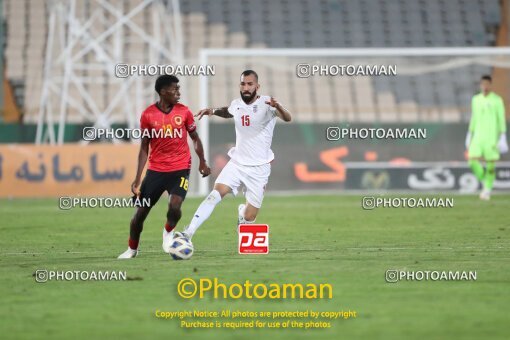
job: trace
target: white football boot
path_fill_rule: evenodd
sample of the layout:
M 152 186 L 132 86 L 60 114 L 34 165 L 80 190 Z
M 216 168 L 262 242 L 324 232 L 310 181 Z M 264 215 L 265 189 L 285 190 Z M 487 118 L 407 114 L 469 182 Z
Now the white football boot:
M 491 196 L 491 191 L 487 189 L 484 188 L 481 192 L 479 196 L 480 199 L 485 201 L 489 201 Z
M 128 248 L 125 252 L 118 256 L 118 259 L 127 259 L 134 258 L 137 256 L 138 250 L 134 249 L 132 249 L 128 247 Z
M 171 232 L 167 232 L 165 228 L 163 228 L 163 241 L 162 246 L 163 250 L 165 253 L 169 253 L 169 250 L 172 243 L 172 241 L 174 237 L 174 231 L 172 230 Z

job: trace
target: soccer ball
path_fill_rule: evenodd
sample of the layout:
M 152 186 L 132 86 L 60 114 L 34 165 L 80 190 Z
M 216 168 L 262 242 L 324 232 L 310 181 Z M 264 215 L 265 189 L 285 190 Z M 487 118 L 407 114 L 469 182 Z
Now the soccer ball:
M 185 260 L 190 259 L 193 254 L 194 249 L 192 243 L 185 238 L 181 237 L 177 237 L 179 238 L 174 238 L 171 245 L 169 250 L 169 254 L 171 255 L 174 260 Z

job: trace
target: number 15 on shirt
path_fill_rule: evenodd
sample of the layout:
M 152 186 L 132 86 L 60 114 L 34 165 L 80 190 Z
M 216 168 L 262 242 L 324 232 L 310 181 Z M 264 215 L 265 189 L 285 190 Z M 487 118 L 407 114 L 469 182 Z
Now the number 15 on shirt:
M 242 117 L 241 115 L 241 120 L 242 126 L 250 126 L 250 116 L 248 115 L 243 115 Z

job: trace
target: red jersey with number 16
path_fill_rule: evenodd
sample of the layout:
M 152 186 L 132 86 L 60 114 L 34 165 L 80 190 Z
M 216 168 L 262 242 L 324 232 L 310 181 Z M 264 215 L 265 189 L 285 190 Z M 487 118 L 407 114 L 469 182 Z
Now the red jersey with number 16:
M 188 133 L 195 131 L 196 127 L 193 115 L 187 106 L 177 103 L 169 113 L 165 113 L 160 110 L 156 104 L 151 105 L 141 114 L 140 125 L 143 134 L 148 134 L 153 137 L 158 137 L 150 139 L 150 147 L 148 169 L 160 172 L 170 172 L 187 169 L 191 169 L 191 156 L 187 140 Z

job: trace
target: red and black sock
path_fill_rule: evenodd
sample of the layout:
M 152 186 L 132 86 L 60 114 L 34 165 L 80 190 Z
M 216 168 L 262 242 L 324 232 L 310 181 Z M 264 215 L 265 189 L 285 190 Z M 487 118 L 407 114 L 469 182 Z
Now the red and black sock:
M 170 231 L 174 230 L 175 226 L 176 225 L 172 226 L 167 222 L 165 225 L 165 230 L 168 232 L 172 232 Z
M 137 250 L 139 242 L 139 240 L 134 240 L 130 237 L 128 242 L 129 248 L 136 250 Z

